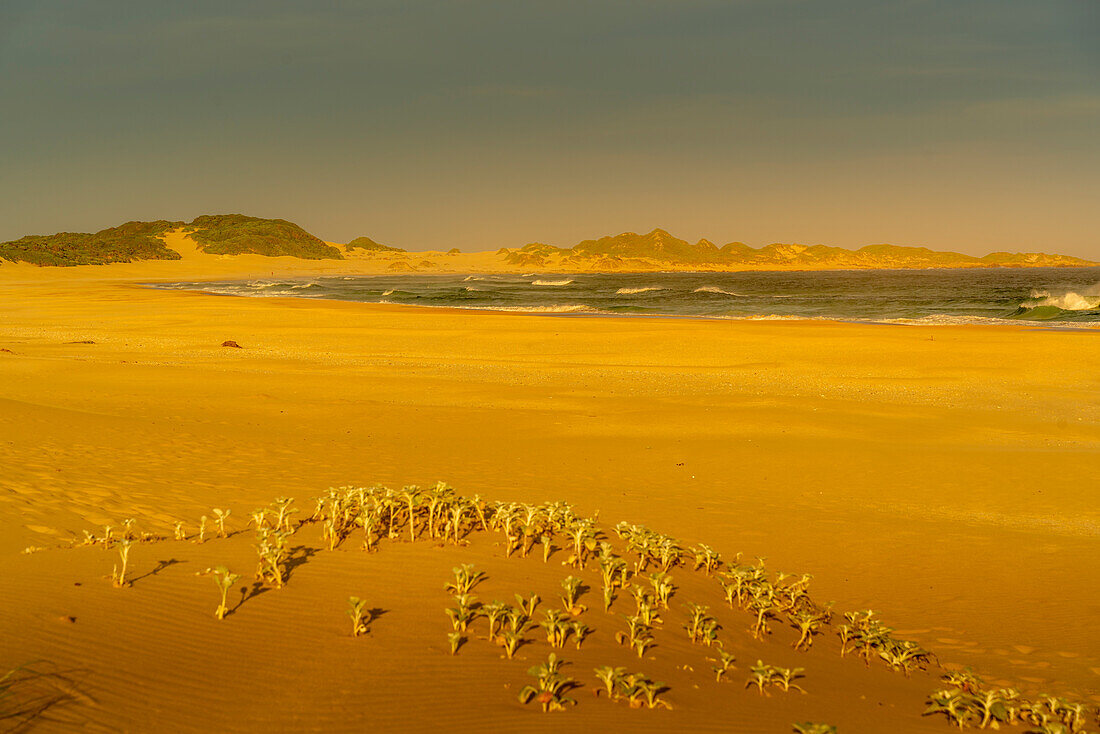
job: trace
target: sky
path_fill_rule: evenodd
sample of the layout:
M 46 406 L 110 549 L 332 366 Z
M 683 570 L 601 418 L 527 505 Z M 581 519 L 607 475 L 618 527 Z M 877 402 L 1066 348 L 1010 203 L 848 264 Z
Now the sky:
M 326 240 L 344 242 L 361 235 L 406 249 L 495 249 L 539 241 L 567 247 L 590 237 L 662 227 L 683 238 L 763 245 L 779 241 L 854 247 L 883 242 L 983 254 L 994 250 L 1059 252 L 1100 260 L 1100 3 L 1095 0 L 469 0 L 289 1 L 2 0 L 0 15 L 0 240 L 59 231 L 93 231 L 135 219 L 189 220 L 200 214 L 233 212 L 289 219 Z

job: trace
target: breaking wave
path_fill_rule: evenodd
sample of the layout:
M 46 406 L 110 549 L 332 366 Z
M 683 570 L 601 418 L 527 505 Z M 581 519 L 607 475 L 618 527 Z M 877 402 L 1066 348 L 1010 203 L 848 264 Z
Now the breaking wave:
M 1068 311 L 1086 311 L 1100 309 L 1100 283 L 1096 286 L 1085 290 L 1081 293 L 1070 291 L 1058 294 L 1052 294 L 1048 289 L 1031 289 L 1030 300 L 1021 304 L 1022 308 L 1035 308 L 1049 306 Z
M 631 295 L 654 291 L 667 290 L 663 287 L 653 286 L 649 286 L 645 287 L 627 287 L 619 288 L 615 293 L 619 295 Z
M 694 289 L 694 293 L 709 293 L 729 296 L 732 297 L 750 297 L 748 295 L 725 290 L 715 286 L 705 286 Z
M 532 281 L 531 285 L 544 286 L 563 286 L 568 285 L 574 282 L 572 279 L 554 280 L 544 280 L 539 279 Z

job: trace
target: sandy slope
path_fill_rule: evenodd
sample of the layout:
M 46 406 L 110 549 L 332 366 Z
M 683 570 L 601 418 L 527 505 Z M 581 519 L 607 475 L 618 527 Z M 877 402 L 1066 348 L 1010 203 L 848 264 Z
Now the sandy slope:
M 816 596 L 846 610 L 869 607 L 947 660 L 974 665 L 992 678 L 1100 699 L 1100 640 L 1091 621 L 1100 616 L 1100 519 L 1094 486 L 1100 437 L 1100 345 L 1094 334 L 1020 329 L 560 318 L 268 299 L 249 300 L 143 289 L 126 281 L 290 271 L 301 263 L 191 255 L 180 262 L 65 269 L 0 268 L 0 399 L 0 568 L 9 590 L 0 609 L 0 669 L 42 657 L 76 673 L 80 687 L 99 702 L 68 709 L 97 727 L 128 730 L 250 730 L 264 722 L 295 730 L 361 730 L 367 721 L 401 731 L 490 723 L 499 731 L 533 723 L 548 730 L 702 728 L 718 731 L 788 731 L 791 721 L 822 717 L 850 731 L 949 731 L 944 723 L 917 717 L 932 678 L 905 679 L 819 649 L 805 656 L 789 650 L 789 629 L 763 645 L 738 637 L 740 670 L 723 689 L 675 669 L 686 662 L 705 669 L 702 653 L 669 635 L 647 664 L 672 686 L 673 712 L 637 712 L 588 699 L 592 666 L 631 658 L 608 640 L 614 623 L 598 620 L 590 646 L 566 654 L 587 686 L 580 707 L 549 722 L 512 702 L 527 666 L 547 652 L 544 642 L 526 649 L 523 661 L 501 661 L 495 648 L 475 643 L 455 659 L 444 654 L 443 582 L 459 558 L 474 559 L 492 576 L 482 599 L 535 587 L 548 595 L 567 571 L 555 564 L 506 560 L 488 538 L 460 550 L 396 543 L 371 556 L 349 550 L 318 554 L 297 569 L 288 588 L 251 599 L 222 624 L 213 620 L 214 584 L 194 572 L 217 562 L 251 570 L 250 534 L 203 545 L 168 543 L 135 548 L 136 573 L 178 560 L 123 592 L 109 588 L 111 555 L 95 548 L 18 554 L 27 545 L 50 547 L 84 529 L 133 515 L 150 532 L 229 506 L 237 530 L 250 509 L 286 493 L 305 503 L 330 485 L 448 481 L 463 491 L 506 500 L 566 499 L 612 523 L 625 518 L 732 554 L 765 555 L 774 568 L 815 574 Z M 807 696 L 760 698 L 740 688 L 749 657 L 808 667 Z M 352 593 L 387 609 L 367 639 L 347 638 L 343 608 Z M 724 624 L 738 636 L 746 621 L 728 612 Z M 245 349 L 218 347 L 227 338 Z

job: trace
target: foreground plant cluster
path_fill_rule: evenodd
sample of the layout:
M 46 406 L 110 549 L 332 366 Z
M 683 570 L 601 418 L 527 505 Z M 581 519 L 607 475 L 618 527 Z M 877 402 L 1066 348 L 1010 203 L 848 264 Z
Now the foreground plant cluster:
M 304 525 L 317 524 L 330 551 L 354 541 L 366 552 L 376 551 L 383 540 L 430 541 L 460 545 L 474 532 L 499 533 L 506 557 L 527 557 L 538 549 L 544 563 L 557 551 L 563 551 L 565 567 L 599 572 L 603 620 L 618 618 L 614 639 L 644 660 L 655 644 L 652 631 L 662 627 L 670 609 L 683 609 L 687 622 L 681 626 L 689 642 L 708 649 L 715 679 L 721 683 L 735 667 L 735 656 L 723 650 L 722 627 L 706 605 L 679 599 L 673 572 L 713 577 L 730 609 L 744 613 L 748 632 L 759 641 L 772 634 L 775 623 L 790 626 L 799 634 L 792 648 L 808 652 L 817 637 L 831 630 L 839 640 L 840 656 L 857 655 L 869 665 L 876 660 L 905 675 L 936 665 L 933 654 L 911 641 L 901 640 L 869 610 L 834 615 L 831 604 L 819 605 L 809 595 L 810 576 L 768 571 L 762 559 L 743 564 L 739 553 L 729 562 L 708 545 L 688 545 L 643 526 L 621 523 L 608 531 L 599 524 L 598 516 L 580 517 L 568 503 L 524 504 L 486 501 L 479 496 L 465 497 L 441 482 L 431 488 L 342 487 L 316 499 L 311 515 L 300 519 L 293 498 L 282 498 L 251 513 L 248 522 L 255 534 L 257 583 L 276 589 L 286 584 L 292 560 L 289 539 Z M 457 655 L 480 619 L 485 621 L 484 639 L 500 647 L 508 660 L 522 647 L 533 642 L 528 636 L 539 627 L 552 650 L 563 650 L 570 641 L 578 650 L 593 630 L 586 621 L 590 611 L 580 600 L 590 589 L 572 573 L 561 581 L 560 607 L 540 607 L 539 595 L 515 593 L 515 603 L 478 601 L 473 591 L 487 576 L 469 563 L 454 568 L 454 578 L 444 586 L 453 596 L 453 605 L 444 610 L 452 625 L 447 650 Z M 1098 714 L 1083 705 L 1047 695 L 1028 701 L 1013 689 L 988 690 L 969 671 L 943 677 L 950 687 L 930 693 L 927 715 L 943 713 L 958 728 L 1027 724 L 1040 734 L 1079 734 Z M 636 708 L 671 708 L 666 684 L 622 667 L 605 666 L 595 669 L 596 693 Z M 577 702 L 568 694 L 582 684 L 561 671 L 568 663 L 551 651 L 545 662 L 528 670 L 535 682 L 521 689 L 519 701 L 539 703 L 543 711 L 561 711 Z M 117 548 L 120 558 L 112 576 L 116 587 L 126 587 L 131 544 L 162 538 L 136 532 L 128 519 L 118 535 L 108 526 L 101 537 L 85 531 L 84 543 Z M 793 681 L 806 678 L 805 668 L 782 668 L 756 660 L 743 684 L 760 693 L 806 691 Z M 212 522 L 204 515 L 192 537 L 178 522 L 173 536 L 205 543 L 208 534 L 226 538 L 229 510 L 214 509 Z M 229 612 L 225 595 L 240 576 L 221 566 L 210 570 L 221 599 L 214 616 L 222 620 Z M 348 611 L 354 636 L 367 633 L 372 616 L 364 600 L 351 596 Z M 796 732 L 836 732 L 830 725 L 806 722 L 793 725 Z M 612 605 L 624 594 L 633 602 L 633 613 L 612 615 Z

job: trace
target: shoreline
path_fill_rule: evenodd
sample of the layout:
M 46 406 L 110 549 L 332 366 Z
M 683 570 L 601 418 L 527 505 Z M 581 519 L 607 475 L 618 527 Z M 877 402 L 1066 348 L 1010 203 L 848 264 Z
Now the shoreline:
M 245 293 L 220 293 L 204 289 L 200 284 L 225 283 L 244 284 L 266 279 L 260 278 L 208 279 L 133 282 L 138 286 L 159 290 L 200 292 L 207 295 L 257 299 L 272 299 L 287 298 L 293 300 L 356 303 L 374 306 L 396 306 L 420 309 L 440 309 L 464 312 L 513 313 L 570 318 L 600 318 L 655 319 L 754 322 L 759 321 L 856 324 L 888 326 L 920 326 L 939 327 L 952 326 L 1065 330 L 1089 333 L 1100 331 L 1100 321 L 1090 322 L 1030 319 L 1014 319 L 992 316 L 954 316 L 947 314 L 929 314 L 924 316 L 877 319 L 864 317 L 816 316 L 777 314 L 763 314 L 747 316 L 695 314 L 621 312 L 601 309 L 584 304 L 561 304 L 521 306 L 490 306 L 435 305 L 384 301 L 372 301 L 320 296 L 279 294 L 273 296 Z M 446 277 L 488 275 L 493 273 L 465 273 L 403 274 L 402 275 L 363 274 L 357 277 Z M 280 280 L 323 278 L 327 276 L 301 275 Z M 331 275 L 326 277 L 345 279 L 352 276 Z M 592 275 L 592 273 L 566 273 L 575 276 Z M 194 287 L 170 288 L 169 285 Z

